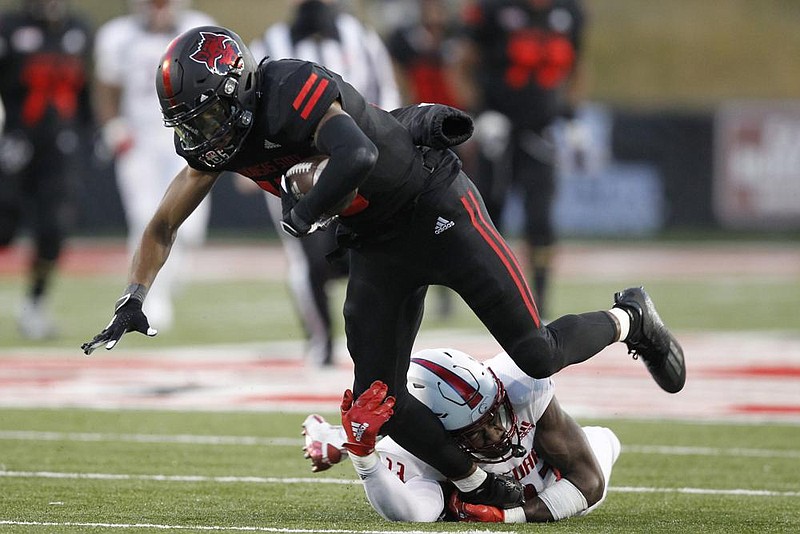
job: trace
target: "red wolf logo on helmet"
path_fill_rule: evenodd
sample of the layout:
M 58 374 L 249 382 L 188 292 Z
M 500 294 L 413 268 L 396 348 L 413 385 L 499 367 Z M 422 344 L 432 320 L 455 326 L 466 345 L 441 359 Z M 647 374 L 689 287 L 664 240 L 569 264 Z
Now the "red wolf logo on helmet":
M 208 70 L 215 74 L 223 76 L 234 70 L 241 68 L 241 63 L 239 60 L 242 56 L 238 43 L 230 36 L 223 34 L 208 32 L 200 32 L 201 38 L 196 51 L 189 56 L 192 60 L 205 65 Z

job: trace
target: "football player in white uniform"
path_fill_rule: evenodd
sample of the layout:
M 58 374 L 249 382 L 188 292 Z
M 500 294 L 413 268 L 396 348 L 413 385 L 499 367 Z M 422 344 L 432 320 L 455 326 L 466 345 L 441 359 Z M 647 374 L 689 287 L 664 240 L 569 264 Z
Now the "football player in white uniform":
M 104 143 L 115 159 L 115 168 L 118 187 L 128 226 L 128 249 L 133 253 L 145 228 L 173 177 L 185 166 L 185 161 L 175 153 L 171 129 L 163 127 L 152 70 L 159 62 L 164 50 L 174 37 L 193 27 L 214 24 L 214 20 L 204 13 L 186 8 L 189 0 L 129 0 L 131 13 L 111 20 L 98 29 L 95 50 L 95 108 Z M 150 290 L 144 309 L 152 326 L 167 330 L 173 323 L 172 295 L 185 266 L 182 261 L 188 247 L 204 243 L 211 206 L 207 198 L 185 222 L 172 249 L 171 256 L 179 255 L 159 272 L 158 279 Z
M 439 472 L 406 451 L 387 436 L 376 442 L 381 425 L 391 417 L 394 401 L 382 383 L 376 382 L 354 402 L 350 390 L 346 392 L 341 407 L 343 427 L 331 425 L 318 415 L 310 415 L 304 422 L 305 456 L 312 461 L 312 471 L 323 471 L 348 455 L 363 482 L 369 503 L 387 520 L 426 522 L 444 519 L 489 522 L 537 522 L 554 521 L 591 512 L 605 499 L 612 468 L 620 452 L 620 442 L 612 430 L 602 427 L 581 427 L 557 404 L 552 379 L 533 379 L 521 371 L 506 353 L 502 353 L 482 364 L 463 352 L 452 349 L 427 349 L 412 355 L 407 384 L 408 390 L 434 412 L 463 448 L 489 473 L 511 475 L 525 486 L 524 506 L 505 510 L 490 506 L 464 503 L 457 492 Z

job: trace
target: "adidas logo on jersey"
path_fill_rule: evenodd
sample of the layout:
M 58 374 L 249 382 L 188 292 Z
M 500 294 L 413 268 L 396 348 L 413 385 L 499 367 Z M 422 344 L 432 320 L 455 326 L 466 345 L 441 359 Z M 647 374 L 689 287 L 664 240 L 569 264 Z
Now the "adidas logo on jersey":
M 362 438 L 364 433 L 367 429 L 369 427 L 369 423 L 362 423 L 352 422 L 351 425 L 352 433 L 354 437 L 356 442 L 360 442 Z
M 455 225 L 455 223 L 440 216 L 436 222 L 434 233 L 438 235 L 447 230 Z
M 264 148 L 268 150 L 273 149 L 281 148 L 281 145 L 277 143 L 272 142 L 265 138 L 264 143 Z

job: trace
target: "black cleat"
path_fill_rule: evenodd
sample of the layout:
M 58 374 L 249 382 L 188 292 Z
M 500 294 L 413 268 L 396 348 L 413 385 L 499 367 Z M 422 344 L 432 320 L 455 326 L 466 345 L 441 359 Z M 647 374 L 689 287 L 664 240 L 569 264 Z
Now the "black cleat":
M 685 386 L 686 374 L 683 350 L 678 342 L 669 331 L 658 314 L 650 297 L 640 286 L 617 292 L 614 297 L 614 307 L 624 310 L 632 317 L 630 332 L 625 342 L 630 353 L 634 354 L 634 358 L 641 357 L 654 379 L 661 388 L 670 393 L 677 393 Z
M 514 508 L 523 505 L 525 501 L 524 494 L 524 488 L 520 482 L 508 476 L 491 473 L 487 473 L 487 478 L 479 487 L 472 491 L 460 494 L 463 502 L 474 504 L 482 504 L 496 507 L 506 509 Z

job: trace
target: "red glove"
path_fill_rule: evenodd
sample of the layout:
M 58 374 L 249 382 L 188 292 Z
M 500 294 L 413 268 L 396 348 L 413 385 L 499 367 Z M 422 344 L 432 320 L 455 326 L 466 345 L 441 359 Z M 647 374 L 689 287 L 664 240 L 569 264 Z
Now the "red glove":
M 395 399 L 392 395 L 387 397 L 388 386 L 380 381 L 376 381 L 353 403 L 353 393 L 349 389 L 345 391 L 341 405 L 341 411 L 342 423 L 348 439 L 344 446 L 349 452 L 357 456 L 367 456 L 373 452 L 378 434 L 384 423 L 392 416 Z
M 448 506 L 449 510 L 459 522 L 498 522 L 503 523 L 505 520 L 505 512 L 501 509 L 493 506 L 478 504 L 471 504 L 463 502 L 460 497 L 459 493 L 456 489 L 449 498 Z

